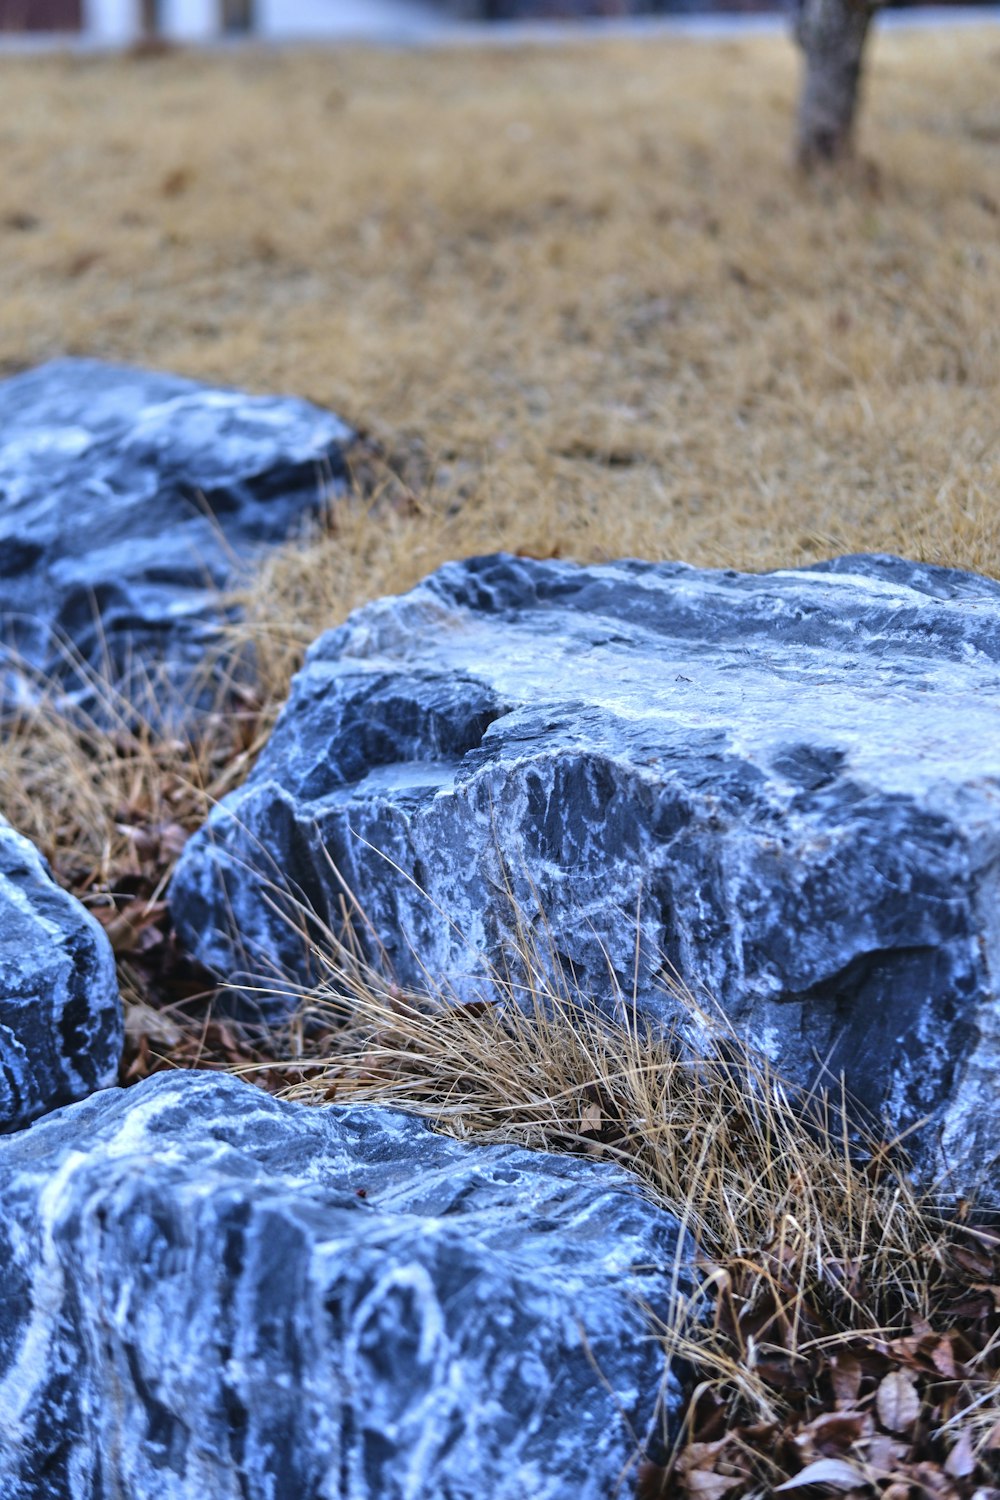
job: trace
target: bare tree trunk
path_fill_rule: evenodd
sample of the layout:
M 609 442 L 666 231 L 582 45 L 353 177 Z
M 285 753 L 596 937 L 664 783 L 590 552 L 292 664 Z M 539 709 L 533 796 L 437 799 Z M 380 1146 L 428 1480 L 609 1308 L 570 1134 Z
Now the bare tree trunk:
M 808 169 L 821 162 L 834 162 L 851 154 L 863 51 L 877 0 L 800 0 L 795 35 L 805 57 L 805 75 L 799 108 L 796 151 L 799 164 Z

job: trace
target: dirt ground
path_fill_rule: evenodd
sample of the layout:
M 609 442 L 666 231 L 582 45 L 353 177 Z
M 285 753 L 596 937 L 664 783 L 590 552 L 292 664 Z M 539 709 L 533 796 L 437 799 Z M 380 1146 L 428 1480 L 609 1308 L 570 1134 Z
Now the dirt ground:
M 845 178 L 803 184 L 789 165 L 798 62 L 791 41 L 777 36 L 715 41 L 670 38 L 529 51 L 176 53 L 157 58 L 6 58 L 0 61 L 0 371 L 11 372 L 65 351 L 129 360 L 259 389 L 285 389 L 313 398 L 377 435 L 423 493 L 420 515 L 390 547 L 377 525 L 351 541 L 353 561 L 321 608 L 337 615 L 368 594 L 405 586 L 445 556 L 502 546 L 590 558 L 623 553 L 762 568 L 858 549 L 885 549 L 1000 573 L 996 501 L 1000 476 L 1000 31 L 988 28 L 878 35 L 861 131 L 861 164 Z M 331 620 L 302 621 L 306 635 Z

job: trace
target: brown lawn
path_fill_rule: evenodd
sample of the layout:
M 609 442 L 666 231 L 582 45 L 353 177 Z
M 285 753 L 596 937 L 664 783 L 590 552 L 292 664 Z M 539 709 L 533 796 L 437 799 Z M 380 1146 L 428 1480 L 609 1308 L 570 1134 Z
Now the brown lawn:
M 0 368 L 9 372 L 67 350 L 131 360 L 252 387 L 304 393 L 378 435 L 420 493 L 420 514 L 391 530 L 355 526 L 339 540 L 336 568 L 295 619 L 305 639 L 364 596 L 406 585 L 445 556 L 503 546 L 591 558 L 624 553 L 764 568 L 856 549 L 882 549 L 1000 572 L 995 502 L 1000 478 L 1000 31 L 988 28 L 877 36 L 860 145 L 865 164 L 845 182 L 802 183 L 788 164 L 798 59 L 785 37 L 707 42 L 677 39 L 519 51 L 177 54 L 158 59 L 2 59 L 2 172 L 0 193 Z

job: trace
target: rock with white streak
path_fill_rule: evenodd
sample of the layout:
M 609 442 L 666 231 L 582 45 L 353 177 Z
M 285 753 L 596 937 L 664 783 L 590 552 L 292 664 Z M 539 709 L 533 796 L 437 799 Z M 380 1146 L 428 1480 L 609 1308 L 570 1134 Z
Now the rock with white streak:
M 321 1107 L 279 1102 L 241 1081 L 216 1074 L 174 1071 L 62 1110 L 0 1144 L 0 1250 L 5 1276 L 0 1308 L 0 1497 L 10 1500 L 359 1500 L 597 1500 L 628 1491 L 646 1436 L 676 1425 L 682 1391 L 647 1320 L 683 1317 L 690 1248 L 678 1224 L 617 1168 L 506 1146 L 476 1147 L 437 1135 L 415 1117 L 373 1107 Z
M 632 562 L 589 567 L 500 556 L 447 565 L 407 595 L 366 606 L 314 645 L 276 730 L 246 785 L 226 799 L 187 849 L 173 886 L 174 911 L 192 951 L 228 978 L 252 973 L 275 988 L 265 1013 L 281 1012 L 275 973 L 311 979 L 300 909 L 313 913 L 313 938 L 339 927 L 343 881 L 367 916 L 358 937 L 403 983 L 425 988 L 429 974 L 463 997 L 491 993 L 493 973 L 519 970 L 516 909 L 540 956 L 609 1008 L 620 992 L 667 1020 L 677 1012 L 662 983 L 673 972 L 719 1003 L 735 1027 L 800 1085 L 846 1073 L 849 1089 L 893 1131 L 931 1117 L 914 1141 L 921 1171 L 951 1171 L 954 1186 L 1000 1185 L 995 1097 L 1000 1037 L 1000 584 L 980 577 L 880 556 L 847 557 L 810 569 L 753 575 Z
M 352 434 L 334 415 L 295 398 L 251 395 L 170 375 L 76 358 L 58 360 L 0 383 L 0 711 L 9 711 L 58 685 L 66 703 L 108 718 L 107 685 L 140 713 L 157 721 L 186 722 L 198 702 L 210 704 L 219 691 L 206 669 L 220 646 L 220 627 L 234 618 L 219 596 L 263 550 L 296 534 L 346 482 L 344 451 Z M 243 660 L 236 670 L 250 676 L 253 664 Z
M 0 819 L 0 1131 L 16 1129 L 44 1112 L 115 1084 L 123 1042 L 123 1018 L 111 945 L 99 924 L 73 897 L 56 886 L 42 858 L 29 841 Z

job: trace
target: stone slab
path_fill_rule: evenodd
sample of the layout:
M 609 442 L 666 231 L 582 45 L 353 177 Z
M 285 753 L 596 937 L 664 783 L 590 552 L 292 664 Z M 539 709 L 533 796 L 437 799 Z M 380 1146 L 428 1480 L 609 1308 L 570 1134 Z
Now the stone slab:
M 916 1143 L 921 1167 L 969 1185 L 997 1179 L 995 1106 L 1000 1044 L 1000 585 L 985 578 L 878 556 L 845 557 L 815 568 L 755 575 L 631 561 L 588 568 L 500 555 L 447 565 L 407 595 L 367 605 L 314 645 L 273 735 L 246 785 L 227 798 L 187 848 L 172 889 L 175 914 L 191 950 L 226 978 L 313 980 L 298 907 L 274 899 L 281 888 L 315 916 L 313 938 L 338 925 L 344 885 L 352 891 L 371 924 L 358 931 L 402 983 L 425 988 L 429 974 L 461 999 L 495 991 L 492 975 L 518 970 L 516 907 L 542 958 L 609 1009 L 635 991 L 641 1008 L 670 1020 L 678 1010 L 663 985 L 677 973 L 800 1085 L 845 1073 L 854 1095 L 893 1132 L 932 1117 Z
M 123 1018 L 112 948 L 102 928 L 78 901 L 56 885 L 42 857 L 29 841 L 0 819 L 0 1132 L 19 1128 L 40 1114 L 115 1083 L 123 1044 Z
M 39 690 L 32 674 L 63 689 L 68 703 L 100 710 L 100 684 L 111 681 L 146 716 L 183 721 L 195 700 L 212 701 L 213 686 L 198 674 L 219 643 L 219 626 L 233 618 L 218 597 L 262 551 L 296 534 L 346 482 L 344 451 L 352 433 L 337 417 L 294 397 L 256 396 L 161 373 L 67 357 L 0 383 L 0 712 L 34 700 Z
M 688 1246 L 676 1221 L 642 1196 L 635 1182 L 613 1167 L 506 1146 L 477 1147 L 435 1134 L 416 1117 L 383 1109 L 281 1103 L 231 1076 L 175 1071 L 63 1110 L 0 1144 L 0 1498 L 8 1500 L 378 1500 L 602 1500 L 629 1487 L 638 1448 L 656 1431 L 659 1392 L 672 1426 L 680 1410 L 681 1386 L 650 1330 L 644 1303 L 665 1320 L 682 1314 L 677 1296 L 689 1288 Z

